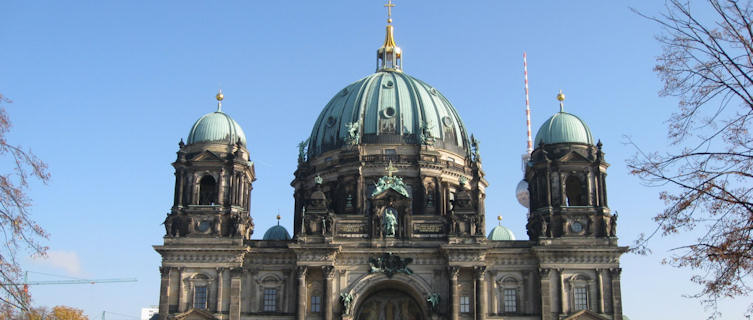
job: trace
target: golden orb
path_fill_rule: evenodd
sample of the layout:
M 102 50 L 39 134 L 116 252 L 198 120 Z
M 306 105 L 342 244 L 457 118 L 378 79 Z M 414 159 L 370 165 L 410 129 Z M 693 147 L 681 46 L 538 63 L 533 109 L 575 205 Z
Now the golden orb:
M 557 95 L 557 100 L 560 101 L 560 102 L 565 100 L 565 96 L 562 92 L 561 89 L 560 91 Z
M 503 219 L 501 215 L 500 214 L 497 218 L 498 221 L 502 221 L 502 219 Z
M 392 23 L 392 19 L 390 18 L 388 18 L 387 22 L 390 23 Z
M 282 217 L 278 214 L 276 217 L 277 220 L 280 220 L 281 218 Z
M 217 93 L 216 98 L 218 101 L 222 101 L 224 98 L 224 96 L 221 90 Z

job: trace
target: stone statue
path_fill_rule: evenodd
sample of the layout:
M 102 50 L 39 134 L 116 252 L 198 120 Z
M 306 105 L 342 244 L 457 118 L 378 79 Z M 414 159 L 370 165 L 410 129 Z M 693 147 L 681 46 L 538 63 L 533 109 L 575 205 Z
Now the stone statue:
M 396 215 L 397 213 L 395 209 L 390 207 L 385 210 L 382 223 L 383 225 L 384 237 L 395 237 L 396 233 L 397 218 Z
M 298 144 L 298 152 L 299 150 L 298 157 L 298 162 L 301 163 L 305 162 L 306 161 L 306 157 L 305 150 L 306 146 L 308 145 L 309 139 L 302 141 Z
M 172 229 L 172 221 L 173 219 L 171 218 L 170 213 L 167 213 L 167 215 L 163 223 L 165 227 L 166 233 L 166 235 L 171 236 L 173 235 L 171 233 Z
M 353 122 L 346 124 L 347 132 L 348 136 L 346 138 L 346 143 L 351 146 L 354 146 L 358 144 L 359 123 L 356 121 L 357 122 Z
M 611 237 L 615 237 L 616 235 L 616 229 L 618 214 L 616 211 L 615 214 L 611 217 L 610 221 L 609 236 Z
M 431 310 L 434 312 L 435 312 L 439 309 L 438 308 L 440 301 L 440 294 L 436 293 L 431 293 L 427 298 L 426 300 L 429 304 L 431 306 Z
M 471 144 L 473 160 L 477 162 L 481 160 L 480 153 L 480 141 L 476 139 L 474 135 L 472 135 L 471 138 Z
M 430 131 L 430 129 L 433 127 L 429 122 L 423 121 L 420 127 L 419 138 L 421 144 L 430 146 L 433 145 L 435 140 Z
M 340 300 L 342 304 L 343 308 L 343 314 L 347 314 L 346 315 L 350 314 L 351 305 L 354 298 L 352 294 L 346 292 L 342 292 L 340 295 Z

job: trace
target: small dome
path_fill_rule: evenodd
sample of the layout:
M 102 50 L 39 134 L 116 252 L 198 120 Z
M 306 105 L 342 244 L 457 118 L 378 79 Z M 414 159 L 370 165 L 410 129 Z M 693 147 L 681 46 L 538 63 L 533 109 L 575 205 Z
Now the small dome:
M 207 142 L 222 143 L 233 145 L 239 142 L 244 146 L 246 145 L 246 138 L 244 133 L 239 124 L 228 115 L 220 111 L 210 113 L 206 114 L 196 121 L 190 131 L 187 140 L 187 144 Z
M 535 142 L 535 147 L 537 147 L 542 143 L 546 144 L 567 143 L 577 143 L 593 145 L 593 139 L 589 127 L 579 118 L 572 114 L 560 111 L 551 117 L 541 126 L 536 135 Z
M 291 237 L 289 233 L 284 227 L 279 225 L 275 225 L 268 229 L 265 233 L 263 237 L 263 240 L 281 240 L 285 241 L 291 239 Z
M 495 241 L 509 241 L 516 240 L 516 239 L 512 231 L 507 228 L 503 226 L 499 225 L 492 229 L 487 238 L 490 240 Z
M 405 73 L 397 71 L 381 70 L 349 85 L 337 93 L 322 110 L 312 130 L 308 152 L 310 157 L 315 157 L 325 152 L 347 145 L 354 134 L 357 144 L 420 144 L 423 139 L 431 139 L 435 147 L 467 155 L 470 151 L 469 136 L 459 115 L 448 99 L 432 86 Z

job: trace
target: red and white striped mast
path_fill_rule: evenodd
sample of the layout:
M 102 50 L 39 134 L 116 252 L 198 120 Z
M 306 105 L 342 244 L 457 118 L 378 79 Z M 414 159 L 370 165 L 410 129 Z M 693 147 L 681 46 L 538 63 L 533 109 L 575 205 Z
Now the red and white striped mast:
M 526 153 L 522 155 L 522 169 L 525 176 L 526 166 L 530 158 L 533 148 L 531 133 L 530 108 L 529 95 L 529 90 L 527 68 L 527 57 L 526 52 L 523 53 L 524 71 L 524 79 L 526 114 L 527 138 L 527 148 Z M 516 188 L 516 197 L 520 204 L 527 208 L 529 207 L 529 199 L 528 184 L 524 177 L 519 183 Z
M 532 153 L 533 149 L 531 131 L 530 109 L 529 94 L 528 76 L 527 69 L 527 56 L 525 50 L 523 54 L 524 70 L 525 96 L 526 112 L 527 139 L 527 152 L 529 156 Z

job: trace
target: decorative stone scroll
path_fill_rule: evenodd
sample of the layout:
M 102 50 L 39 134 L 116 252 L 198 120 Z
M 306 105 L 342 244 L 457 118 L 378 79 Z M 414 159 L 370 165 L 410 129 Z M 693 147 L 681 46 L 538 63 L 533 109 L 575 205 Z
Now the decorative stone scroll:
M 385 274 L 389 279 L 395 274 L 399 272 L 409 275 L 413 274 L 413 271 L 406 266 L 414 260 L 411 258 L 406 258 L 404 259 L 390 252 L 384 253 L 379 257 L 371 258 L 369 259 L 370 269 L 370 273 L 375 273 L 380 272 Z

